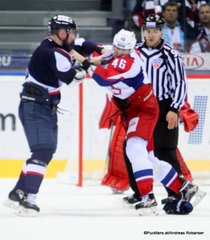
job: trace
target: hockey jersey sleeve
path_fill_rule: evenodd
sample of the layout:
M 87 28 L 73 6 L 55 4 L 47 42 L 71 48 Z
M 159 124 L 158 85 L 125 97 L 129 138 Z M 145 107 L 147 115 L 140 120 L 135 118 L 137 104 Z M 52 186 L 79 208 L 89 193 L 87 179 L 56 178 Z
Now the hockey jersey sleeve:
M 76 73 L 76 71 L 73 67 L 72 65 L 73 65 L 70 57 L 68 53 L 62 49 L 57 48 L 57 49 L 54 50 L 54 54 L 55 62 L 56 67 L 55 70 L 54 69 L 56 75 L 59 80 L 67 84 L 70 84 L 73 80 L 74 77 Z
M 187 94 L 187 89 L 186 74 L 184 68 L 182 59 L 180 55 L 178 54 L 176 55 L 175 53 L 174 61 L 174 65 L 173 74 L 171 75 L 174 79 L 174 81 L 172 81 L 176 83 L 176 86 L 174 86 L 173 100 L 171 106 L 171 110 L 176 112 L 181 109 L 181 108 L 184 104 Z
M 96 53 L 101 54 L 103 47 L 98 46 L 97 44 L 89 40 L 87 40 L 83 38 L 79 38 L 77 39 L 76 39 L 74 44 L 73 49 L 79 53 L 84 56 L 88 56 L 94 52 L 98 52 Z

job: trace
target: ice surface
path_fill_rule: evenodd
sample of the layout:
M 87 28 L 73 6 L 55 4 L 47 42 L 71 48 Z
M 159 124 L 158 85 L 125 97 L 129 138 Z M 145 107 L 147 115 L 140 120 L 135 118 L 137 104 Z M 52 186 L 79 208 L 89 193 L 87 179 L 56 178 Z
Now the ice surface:
M 42 187 L 38 196 L 37 202 L 41 209 L 40 214 L 35 218 L 28 218 L 16 216 L 13 211 L 0 204 L 0 240 L 151 240 L 177 240 L 175 239 L 183 240 L 210 240 L 210 186 L 204 185 L 200 187 L 207 192 L 207 195 L 189 216 L 172 216 L 166 215 L 161 209 L 160 200 L 166 196 L 165 191 L 161 186 L 155 186 L 154 190 L 159 204 L 158 206 L 160 213 L 158 216 L 138 216 L 135 210 L 129 208 L 122 203 L 122 197 L 132 192 L 130 190 L 122 195 L 113 195 L 109 188 L 100 186 L 98 184 L 92 185 L 86 185 L 82 188 L 71 185 L 58 183 L 56 180 L 44 180 Z M 13 179 L 0 179 L 0 198 L 2 203 L 6 198 L 8 193 L 12 188 L 17 180 Z M 188 232 L 204 232 L 202 235 L 186 233 Z M 182 231 L 182 235 L 177 233 Z

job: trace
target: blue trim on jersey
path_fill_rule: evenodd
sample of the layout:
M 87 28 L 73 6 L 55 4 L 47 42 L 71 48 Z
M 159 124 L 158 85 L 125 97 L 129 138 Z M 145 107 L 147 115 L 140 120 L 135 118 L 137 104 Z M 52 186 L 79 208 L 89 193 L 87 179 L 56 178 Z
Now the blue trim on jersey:
M 100 86 L 105 87 L 111 86 L 116 83 L 122 81 L 120 80 L 106 80 L 99 75 L 100 74 L 94 73 L 92 77 Z
M 176 173 L 175 169 L 172 167 L 168 174 L 167 173 L 166 177 L 160 182 L 165 186 L 169 183 Z
M 105 79 L 98 74 L 96 73 L 94 73 L 92 78 L 101 86 L 106 87 L 111 86 L 117 83 L 122 82 L 130 87 L 132 87 L 136 90 L 141 86 L 143 85 L 144 76 L 142 72 L 141 70 L 138 75 L 136 77 L 123 79 L 109 79 L 111 80 Z
M 134 171 L 134 175 L 135 179 L 141 178 L 147 176 L 153 176 L 153 170 L 151 169 L 144 169 L 146 170 L 142 170 L 135 172 Z

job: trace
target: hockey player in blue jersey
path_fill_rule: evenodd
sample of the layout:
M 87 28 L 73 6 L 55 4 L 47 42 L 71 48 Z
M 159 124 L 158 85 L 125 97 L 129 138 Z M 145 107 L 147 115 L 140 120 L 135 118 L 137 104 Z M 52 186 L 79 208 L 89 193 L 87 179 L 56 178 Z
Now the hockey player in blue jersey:
M 32 155 L 26 161 L 23 167 L 18 180 L 14 188 L 9 194 L 8 199 L 5 205 L 18 208 L 17 214 L 24 216 L 35 216 L 40 210 L 35 200 L 44 176 L 47 166 L 51 160 L 57 148 L 57 136 L 58 132 L 57 123 L 57 105 L 59 104 L 61 95 L 60 90 L 62 83 L 69 84 L 75 79 L 83 79 L 86 75 L 86 71 L 90 65 L 89 61 L 85 59 L 81 67 L 73 67 L 75 60 L 70 57 L 69 52 L 72 47 L 76 37 L 76 25 L 73 19 L 67 16 L 57 15 L 49 21 L 49 36 L 43 40 L 34 52 L 28 65 L 27 73 L 21 94 L 21 98 L 19 108 L 19 115 L 29 146 Z

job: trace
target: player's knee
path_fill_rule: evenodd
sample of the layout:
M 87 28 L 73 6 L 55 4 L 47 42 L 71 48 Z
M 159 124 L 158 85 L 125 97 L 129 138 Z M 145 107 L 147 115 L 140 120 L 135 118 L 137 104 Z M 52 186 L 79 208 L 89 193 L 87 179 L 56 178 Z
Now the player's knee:
M 138 137 L 132 137 L 127 140 L 126 149 L 126 153 L 130 161 L 132 162 L 136 159 L 140 159 L 147 158 L 148 154 L 146 147 L 148 142 L 143 139 Z
M 39 149 L 41 150 L 36 150 L 32 152 L 32 156 L 31 157 L 27 162 L 27 163 L 37 161 L 37 164 L 40 165 L 47 166 L 51 159 L 52 159 L 54 151 L 50 149 Z

